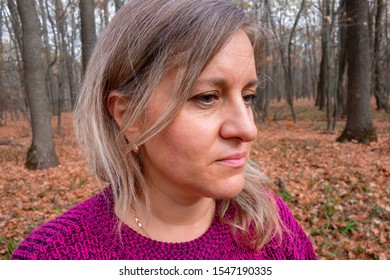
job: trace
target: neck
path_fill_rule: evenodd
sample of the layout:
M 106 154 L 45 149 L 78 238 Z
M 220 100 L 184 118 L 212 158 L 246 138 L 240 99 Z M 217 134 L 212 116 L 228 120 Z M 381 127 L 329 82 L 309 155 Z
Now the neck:
M 167 242 L 183 242 L 192 240 L 197 238 L 204 234 L 210 226 L 214 217 L 215 209 L 215 204 L 214 200 L 210 198 L 188 199 L 176 200 L 161 194 L 155 195 L 151 194 L 151 210 L 148 216 L 144 209 L 136 209 L 136 216 L 140 221 L 142 225 L 142 229 L 134 223 L 134 216 L 133 223 L 129 224 L 130 226 L 141 234 L 149 237 L 155 240 Z

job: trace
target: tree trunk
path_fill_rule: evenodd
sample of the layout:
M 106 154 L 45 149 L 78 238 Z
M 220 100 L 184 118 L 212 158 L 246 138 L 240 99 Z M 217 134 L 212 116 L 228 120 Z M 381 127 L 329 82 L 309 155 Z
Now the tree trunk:
M 96 32 L 94 12 L 94 0 L 84 0 L 79 2 L 80 13 L 81 23 L 81 31 L 82 53 L 82 58 L 83 72 L 86 69 L 88 62 L 90 56 L 96 39 Z
M 23 61 L 26 85 L 26 90 L 29 102 L 30 108 L 32 131 L 32 143 L 27 154 L 26 167 L 30 169 L 44 169 L 58 165 L 58 160 L 55 152 L 51 124 L 51 114 L 46 87 L 44 65 L 42 61 L 43 52 L 43 48 L 40 35 L 40 29 L 38 16 L 33 1 L 27 0 L 17 0 L 18 9 L 21 21 L 23 38 L 22 45 L 23 45 L 22 52 Z
M 325 106 L 325 93 L 326 73 L 325 75 L 326 69 L 326 63 L 325 58 L 326 50 L 325 39 L 323 35 L 321 41 L 322 51 L 322 53 L 320 65 L 320 70 L 318 82 L 317 87 L 317 93 L 315 105 L 319 107 L 319 110 L 323 110 Z
M 3 91 L 4 92 L 5 87 L 6 89 L 6 84 L 4 80 L 3 55 L 4 51 L 3 44 L 3 21 L 2 17 L 3 13 L 3 2 L 1 2 L 0 5 L 0 56 L 0 87 Z M 0 94 L 0 127 L 4 125 L 6 117 L 5 114 L 5 101 L 6 103 L 5 97 L 1 96 L 4 94 Z
M 390 113 L 390 109 L 387 101 L 387 97 L 383 88 L 382 83 L 381 76 L 383 72 L 382 70 L 381 51 L 380 47 L 382 39 L 382 20 L 385 9 L 385 4 L 383 0 L 377 0 L 377 6 L 375 24 L 375 28 L 374 51 L 373 55 L 374 59 L 374 73 L 373 78 L 374 86 L 373 88 L 376 101 L 377 110 L 385 110 L 385 112 Z
M 321 44 L 321 58 L 319 78 L 317 86 L 317 96 L 315 105 L 319 107 L 320 110 L 324 110 L 326 105 L 326 109 L 328 124 L 328 130 L 329 128 L 329 104 L 329 76 L 330 74 L 329 69 L 330 57 L 329 53 L 330 37 L 330 4 L 328 0 L 322 2 L 321 13 L 322 11 L 322 21 Z
M 317 85 L 316 64 L 317 65 L 315 50 L 316 50 L 316 41 L 312 35 L 311 34 L 310 29 L 310 25 L 308 19 L 306 19 L 306 33 L 308 38 L 313 38 L 311 43 L 312 47 L 311 46 L 308 52 L 309 66 L 309 73 L 310 81 L 309 96 L 309 100 L 313 97 L 311 96 L 316 96 L 316 90 L 315 86 Z
M 116 13 L 123 5 L 123 0 L 114 0 L 115 6 Z
M 345 0 L 342 0 L 340 6 L 340 24 L 338 54 L 338 62 L 337 88 L 336 86 L 337 92 L 337 117 L 346 118 L 346 99 L 345 80 L 345 76 L 347 66 L 346 45 L 347 28 L 346 27 L 346 19 Z
M 67 68 L 70 85 L 71 98 L 72 102 L 72 109 L 76 102 L 79 82 L 78 81 L 80 76 L 80 72 L 76 58 L 75 42 L 77 37 L 76 31 L 77 29 L 77 24 L 75 15 L 76 13 L 76 7 L 71 5 L 70 10 L 70 32 L 66 32 L 67 39 L 68 43 L 68 53 L 66 58 L 67 60 Z
M 20 106 L 22 108 L 23 116 L 28 120 L 31 126 L 31 119 L 30 121 L 28 110 L 29 108 L 27 95 L 25 91 L 25 85 L 24 70 L 22 64 L 21 52 L 22 46 L 22 29 L 19 14 L 17 10 L 16 4 L 14 0 L 8 0 L 7 5 L 10 13 L 10 17 L 12 29 L 13 30 L 9 29 L 10 39 L 15 47 L 15 53 L 20 83 L 20 88 L 18 88 L 22 93 L 24 105 Z
M 60 73 L 59 78 L 60 86 L 59 84 L 60 94 L 61 98 L 62 98 L 60 106 L 62 108 L 61 112 L 64 111 L 71 111 L 72 107 L 71 100 L 70 83 L 68 75 L 68 71 L 67 58 L 68 52 L 66 42 L 66 13 L 63 8 L 61 0 L 55 0 L 56 16 L 56 20 L 58 32 L 59 55 L 59 59 L 60 67 L 59 65 Z
M 327 124 L 327 131 L 332 131 L 332 113 L 331 115 L 332 107 L 331 81 L 331 52 L 330 48 L 331 42 L 331 30 L 332 26 L 330 16 L 331 18 L 330 7 L 330 0 L 327 0 L 323 2 L 324 4 L 324 11 L 326 16 L 323 17 L 323 21 L 325 41 L 325 70 L 326 68 L 325 74 L 326 78 L 325 85 L 326 106 Z
M 369 5 L 367 0 L 346 0 L 346 7 L 348 23 L 347 32 L 347 49 L 348 71 L 348 86 L 347 109 L 347 118 L 346 127 L 336 141 L 343 142 L 355 140 L 360 143 L 366 144 L 377 140 L 376 132 L 372 122 L 370 102 L 370 60 L 370 48 L 368 24 L 368 11 Z
M 58 93 L 55 91 L 56 87 L 55 82 L 56 82 L 54 70 L 54 65 L 56 64 L 57 56 L 58 51 L 57 44 L 54 43 L 55 47 L 54 52 L 50 45 L 49 41 L 48 22 L 47 21 L 46 11 L 48 11 L 47 4 L 48 6 L 47 0 L 46 1 L 46 7 L 43 0 L 39 0 L 39 4 L 40 8 L 42 24 L 42 32 L 43 40 L 45 48 L 45 56 L 46 60 L 45 61 L 47 73 L 46 72 L 47 82 L 48 94 L 52 108 L 52 112 L 57 113 L 54 106 L 54 101 L 56 100 Z M 56 35 L 52 36 L 55 37 Z
M 103 6 L 104 22 L 104 28 L 108 25 L 109 21 L 109 13 L 108 2 L 109 2 L 108 0 L 104 0 L 103 2 Z
M 303 10 L 305 6 L 305 0 L 302 0 L 300 8 L 296 17 L 291 31 L 287 48 L 287 68 L 284 66 L 286 74 L 286 94 L 287 102 L 290 108 L 293 117 L 293 121 L 296 122 L 296 116 L 294 107 L 293 102 L 294 92 L 294 88 L 292 74 L 291 50 L 292 44 L 292 40 L 299 20 Z

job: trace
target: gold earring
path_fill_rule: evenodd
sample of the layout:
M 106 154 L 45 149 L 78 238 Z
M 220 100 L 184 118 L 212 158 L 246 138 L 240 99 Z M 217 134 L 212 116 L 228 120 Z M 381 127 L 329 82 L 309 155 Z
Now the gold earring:
M 139 151 L 139 147 L 135 144 L 134 144 L 131 149 L 132 152 L 134 153 L 138 153 Z

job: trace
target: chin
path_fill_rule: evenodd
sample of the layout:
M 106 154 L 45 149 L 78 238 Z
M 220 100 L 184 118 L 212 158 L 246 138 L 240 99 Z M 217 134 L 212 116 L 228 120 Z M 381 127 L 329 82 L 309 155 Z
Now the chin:
M 236 180 L 229 180 L 229 182 L 221 183 L 219 185 L 215 190 L 214 195 L 215 195 L 214 199 L 227 199 L 236 197 L 243 190 L 245 182 L 244 178 L 237 180 L 239 178 L 236 178 Z

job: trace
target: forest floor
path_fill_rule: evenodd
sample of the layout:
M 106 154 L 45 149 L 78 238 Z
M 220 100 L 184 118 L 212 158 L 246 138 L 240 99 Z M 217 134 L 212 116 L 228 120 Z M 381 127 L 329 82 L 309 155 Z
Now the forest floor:
M 345 126 L 345 121 L 339 120 L 334 134 L 325 133 L 326 128 L 325 113 L 319 111 L 308 101 L 298 101 L 296 105 L 297 115 L 297 123 L 291 121 L 286 108 L 278 112 L 279 121 L 269 120 L 259 125 L 259 137 L 253 148 L 252 158 L 256 160 L 265 174 L 274 182 L 278 193 L 285 200 L 312 241 L 319 259 L 390 259 L 390 114 L 374 112 L 374 123 L 378 136 L 378 141 L 367 145 L 352 143 L 336 143 L 336 139 Z M 31 171 L 24 168 L 25 157 L 31 141 L 31 133 L 28 122 L 23 120 L 15 121 L 7 120 L 6 126 L 0 126 L 0 259 L 7 259 L 20 241 L 37 226 L 55 217 L 71 207 L 100 191 L 101 186 L 89 176 L 87 168 L 72 132 L 72 113 L 64 113 L 62 117 L 62 136 L 55 135 L 56 150 L 61 165 L 47 170 Z M 274 103 L 271 108 L 272 115 L 282 107 L 283 103 Z M 56 117 L 52 124 L 56 127 Z

